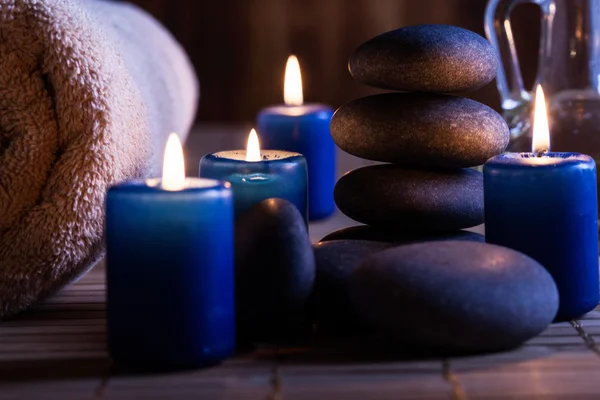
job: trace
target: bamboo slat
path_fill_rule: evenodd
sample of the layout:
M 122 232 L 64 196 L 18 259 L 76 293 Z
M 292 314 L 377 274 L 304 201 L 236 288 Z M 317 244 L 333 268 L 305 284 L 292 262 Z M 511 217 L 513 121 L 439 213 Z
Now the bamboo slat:
M 44 400 L 93 399 L 93 394 L 98 385 L 97 379 L 88 378 L 84 379 L 65 381 L 19 381 L 0 384 L 0 399 L 5 400 Z
M 380 374 L 374 377 L 339 375 L 326 375 L 305 377 L 283 376 L 281 383 L 281 396 L 287 400 L 338 399 L 352 400 L 361 399 L 402 399 L 447 399 L 452 398 L 452 385 L 444 379 L 442 375 L 436 374 L 389 374 Z

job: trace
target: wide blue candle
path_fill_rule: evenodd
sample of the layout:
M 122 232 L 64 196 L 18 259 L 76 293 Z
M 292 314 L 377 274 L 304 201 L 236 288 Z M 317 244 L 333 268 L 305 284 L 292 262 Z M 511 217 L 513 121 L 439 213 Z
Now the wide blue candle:
M 127 182 L 111 187 L 107 194 L 106 211 L 108 344 L 111 357 L 118 363 L 148 368 L 186 368 L 206 366 L 216 363 L 231 355 L 235 347 L 234 279 L 233 260 L 233 199 L 229 184 L 211 180 L 194 178 L 185 180 L 184 186 L 178 190 L 166 190 L 159 179 Z
M 598 225 L 596 171 L 594 160 L 590 156 L 574 153 L 551 153 L 539 157 L 531 153 L 509 153 L 492 158 L 484 165 L 485 221 L 486 241 L 519 250 L 537 260 L 551 273 L 559 289 L 560 303 L 557 318 L 562 320 L 577 317 L 595 308 L 600 299 L 598 264 Z
M 272 198 L 281 198 L 289 201 L 297 207 L 303 217 L 307 220 L 308 199 L 307 184 L 307 167 L 305 158 L 301 154 L 284 151 L 270 150 L 261 150 L 261 161 L 246 161 L 246 150 L 238 150 L 236 151 L 226 151 L 209 154 L 203 157 L 200 162 L 199 173 L 201 177 L 226 181 L 230 183 L 233 191 L 235 214 L 236 218 L 253 205 L 265 199 Z
M 336 210 L 333 195 L 336 178 L 336 147 L 330 134 L 329 125 L 334 111 L 331 107 L 320 104 L 303 104 L 300 70 L 296 57 L 290 57 L 286 71 L 286 79 L 285 84 L 286 94 L 285 99 L 286 105 L 273 106 L 262 109 L 257 116 L 257 128 L 260 134 L 262 147 L 266 149 L 280 149 L 299 153 L 305 155 L 308 165 L 309 220 L 316 220 L 328 217 Z

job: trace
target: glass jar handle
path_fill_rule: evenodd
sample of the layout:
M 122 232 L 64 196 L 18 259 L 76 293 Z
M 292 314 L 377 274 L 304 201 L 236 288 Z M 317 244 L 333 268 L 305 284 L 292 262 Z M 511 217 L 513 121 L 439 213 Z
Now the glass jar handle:
M 513 35 L 510 24 L 510 15 L 515 6 L 526 3 L 532 3 L 540 6 L 545 18 L 550 14 L 550 6 L 551 0 L 490 0 L 486 8 L 484 21 L 486 36 L 498 53 L 501 63 L 498 70 L 496 79 L 504 110 L 510 110 L 530 101 L 531 95 L 524 87 Z M 541 23 L 542 29 L 540 41 L 540 50 L 545 43 L 547 28 L 545 21 Z

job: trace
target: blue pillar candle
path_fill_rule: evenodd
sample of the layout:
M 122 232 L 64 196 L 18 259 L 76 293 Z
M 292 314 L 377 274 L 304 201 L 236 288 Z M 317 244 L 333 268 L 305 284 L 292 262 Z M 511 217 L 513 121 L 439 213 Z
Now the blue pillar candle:
M 172 369 L 201 367 L 217 363 L 232 354 L 235 348 L 235 333 L 233 247 L 233 199 L 229 184 L 207 179 L 185 179 L 177 188 L 169 187 L 163 179 L 128 181 L 109 188 L 106 204 L 107 282 L 107 315 L 109 352 L 115 363 L 151 369 Z
M 257 128 L 260 133 L 263 149 L 280 149 L 300 153 L 305 155 L 308 165 L 309 220 L 316 220 L 328 217 L 335 211 L 335 205 L 333 197 L 333 191 L 336 179 L 336 148 L 330 134 L 329 126 L 334 110 L 329 106 L 318 104 L 303 104 L 302 87 L 299 64 L 296 58 L 292 56 L 288 61 L 284 90 L 285 105 L 267 107 L 260 111 L 257 117 Z
M 301 154 L 277 150 L 260 150 L 260 156 L 252 159 L 256 161 L 247 161 L 248 150 L 236 150 L 234 151 L 223 151 L 206 155 L 201 159 L 199 169 L 200 177 L 228 181 L 231 185 L 233 191 L 235 216 L 237 217 L 253 205 L 265 199 L 272 198 L 281 198 L 289 201 L 296 206 L 306 221 L 308 208 L 307 166 L 306 160 Z M 253 151 L 259 151 L 256 147 Z
M 485 223 L 486 241 L 519 250 L 537 260 L 551 273 L 558 287 L 560 302 L 557 318 L 561 320 L 577 317 L 595 308 L 600 299 L 598 263 L 598 223 L 596 173 L 595 161 L 589 156 L 575 153 L 555 153 L 542 151 L 549 146 L 549 140 L 534 145 L 534 153 L 508 153 L 491 158 L 484 166 Z M 536 128 L 539 124 L 536 101 Z M 535 135 L 539 137 L 538 130 L 534 128 Z

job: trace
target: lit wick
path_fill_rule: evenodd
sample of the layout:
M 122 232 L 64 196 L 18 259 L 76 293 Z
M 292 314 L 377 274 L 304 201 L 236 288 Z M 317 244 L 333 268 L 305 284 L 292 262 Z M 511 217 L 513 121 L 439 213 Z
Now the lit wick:
M 162 188 L 169 191 L 177 191 L 182 190 L 185 186 L 185 167 L 182 146 L 178 136 L 176 133 L 171 133 L 166 144 L 163 166 L 162 184 Z
M 550 143 L 549 128 L 546 107 L 544 94 L 541 85 L 538 85 L 536 89 L 535 106 L 534 113 L 532 147 L 532 153 L 537 157 L 542 157 L 548 153 L 550 148 Z
M 247 143 L 247 148 L 245 161 L 250 162 L 257 162 L 262 160 L 260 150 L 260 146 L 257 133 L 256 133 L 255 129 L 252 129 L 249 135 Z
M 548 149 L 539 149 L 535 155 L 537 157 L 542 157 L 548 153 Z
M 299 62 L 295 55 L 290 55 L 287 61 L 284 82 L 284 101 L 287 106 L 301 106 L 303 103 L 303 93 L 301 72 Z

